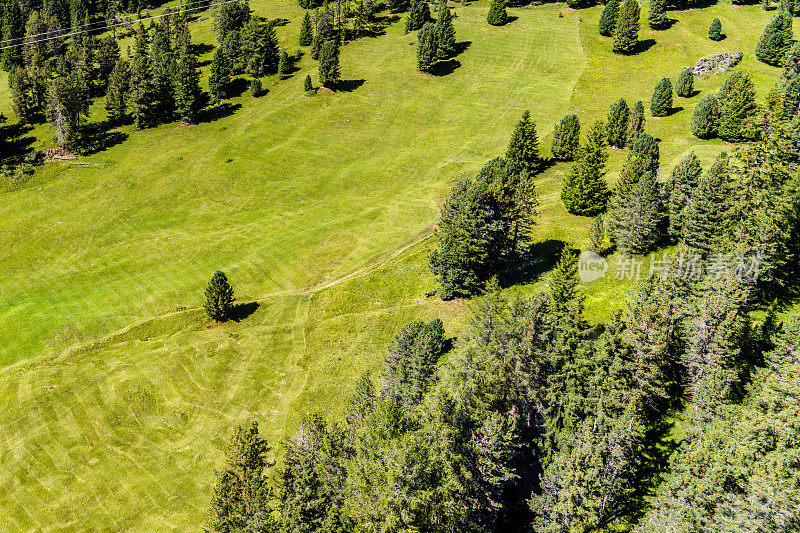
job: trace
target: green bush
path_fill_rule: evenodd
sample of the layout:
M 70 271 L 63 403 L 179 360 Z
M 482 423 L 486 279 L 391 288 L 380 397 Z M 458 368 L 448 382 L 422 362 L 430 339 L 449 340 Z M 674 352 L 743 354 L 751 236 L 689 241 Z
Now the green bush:
M 688 98 L 692 96 L 694 92 L 693 81 L 694 83 L 694 74 L 691 68 L 686 68 L 680 74 L 676 83 L 675 90 L 676 93 L 679 97 Z
M 487 17 L 487 21 L 490 25 L 499 26 L 506 24 L 508 19 L 505 0 L 492 0 Z
M 721 22 L 719 18 L 715 18 L 712 22 L 709 28 L 708 32 L 708 36 L 710 40 L 717 41 L 721 41 L 723 38 L 721 31 L 722 31 L 722 27 Z

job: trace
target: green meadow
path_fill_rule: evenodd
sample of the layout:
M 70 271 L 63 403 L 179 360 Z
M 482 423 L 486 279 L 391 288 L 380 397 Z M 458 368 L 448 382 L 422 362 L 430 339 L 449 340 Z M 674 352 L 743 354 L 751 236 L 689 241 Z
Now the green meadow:
M 574 11 L 557 4 L 508 10 L 516 19 L 501 28 L 486 25 L 487 3 L 455 4 L 457 35 L 462 51 L 444 75 L 421 75 L 415 69 L 416 39 L 396 20 L 382 35 L 349 43 L 342 49 L 343 91 L 303 96 L 304 75 L 316 76 L 316 63 L 306 56 L 288 80 L 266 79 L 267 94 L 255 100 L 246 94 L 228 100 L 218 115 L 195 126 L 164 125 L 142 132 L 126 126 L 115 130 L 111 147 L 79 159 L 84 165 L 46 163 L 24 188 L 0 191 L 0 486 L 0 531 L 199 530 L 206 516 L 214 475 L 232 427 L 253 418 L 276 447 L 309 411 L 334 415 L 345 403 L 359 374 L 380 368 L 385 347 L 398 327 L 416 318 L 442 317 L 449 334 L 456 336 L 474 302 L 426 297 L 437 284 L 426 267 L 439 207 L 454 180 L 476 173 L 487 160 L 503 153 L 513 126 L 525 109 L 530 109 L 546 151 L 554 123 L 568 112 L 577 112 L 583 125 L 604 117 L 611 103 L 621 97 L 647 105 L 656 82 L 717 51 L 743 51 L 742 69 L 752 73 L 762 99 L 780 71 L 755 61 L 752 49 L 773 12 L 727 4 L 669 14 L 676 22 L 666 31 L 650 31 L 643 12 L 640 52 L 618 57 L 596 29 L 602 7 Z M 558 163 L 537 177 L 541 213 L 532 238 L 540 254 L 534 275 L 505 290 L 511 296 L 543 290 L 555 250 L 564 243 L 583 247 L 590 220 L 568 214 L 559 201 L 560 183 L 568 165 Z M 703 95 L 718 88 L 725 75 L 697 79 L 695 97 L 675 100 L 676 112 L 662 119 L 647 117 L 646 130 L 660 139 L 662 178 L 685 152 L 694 149 L 706 166 L 726 145 L 720 141 L 700 141 L 689 134 L 691 110 Z M 225 270 L 249 317 L 212 327 L 201 310 L 203 289 L 215 269 Z M 633 283 L 611 277 L 585 286 L 589 318 L 600 322 L 623 303 Z M 294 49 L 303 11 L 292 1 L 252 1 L 256 13 L 290 20 L 277 31 L 282 45 Z M 215 44 L 210 19 L 191 25 L 194 41 Z M 34 147 L 52 146 L 51 133 L 45 124 L 27 134 Z M 718 15 L 728 38 L 718 43 L 707 39 L 708 25 Z M 608 178 L 613 183 L 628 151 L 613 151 Z M 0 111 L 12 116 L 5 77 L 0 82 Z M 102 102 L 95 104 L 89 122 L 103 120 Z

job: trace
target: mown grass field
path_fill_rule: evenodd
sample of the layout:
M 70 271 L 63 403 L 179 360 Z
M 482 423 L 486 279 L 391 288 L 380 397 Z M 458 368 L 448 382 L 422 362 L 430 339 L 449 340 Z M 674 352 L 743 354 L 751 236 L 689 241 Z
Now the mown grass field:
M 470 43 L 458 57 L 459 66 L 443 77 L 415 73 L 415 37 L 404 34 L 402 20 L 388 28 L 385 35 L 348 44 L 342 51 L 342 74 L 353 90 L 304 98 L 301 88 L 306 72 L 316 77 L 316 63 L 306 58 L 288 81 L 267 80 L 268 94 L 258 99 L 232 98 L 233 114 L 190 127 L 167 125 L 145 131 L 121 128 L 125 141 L 81 160 L 90 165 L 45 167 L 25 189 L 0 193 L 0 429 L 0 530 L 197 530 L 205 517 L 213 475 L 233 425 L 255 417 L 273 444 L 289 433 L 305 412 L 337 413 L 362 371 L 379 368 L 385 345 L 399 326 L 415 318 L 443 317 L 449 333 L 457 334 L 471 302 L 441 302 L 424 295 L 436 285 L 425 264 L 439 205 L 451 182 L 504 151 L 511 129 L 523 110 L 529 107 L 547 146 L 553 123 L 571 109 L 586 123 L 603 116 L 616 98 L 648 101 L 656 82 L 709 53 L 725 49 L 746 53 L 742 68 L 754 73 L 762 97 L 779 70 L 755 62 L 751 51 L 771 14 L 755 6 L 735 8 L 727 4 L 670 15 L 678 21 L 667 31 L 652 32 L 643 24 L 642 38 L 656 42 L 632 58 L 612 55 L 609 40 L 596 35 L 600 7 L 574 12 L 559 4 L 510 10 L 517 19 L 501 29 L 485 24 L 486 3 L 455 6 L 458 40 Z M 719 75 L 695 83 L 701 94 L 675 104 L 683 109 L 664 119 L 648 119 L 647 130 L 661 138 L 662 172 L 690 148 L 708 164 L 724 144 L 691 139 L 687 126 L 694 103 L 724 80 Z M 541 218 L 534 241 L 583 245 L 588 220 L 566 214 L 558 198 L 565 165 L 556 165 L 538 178 Z M 240 301 L 259 303 L 251 317 L 209 329 L 200 309 L 203 288 L 216 267 L 226 271 Z M 608 279 L 586 287 L 589 316 L 600 321 L 622 303 L 631 284 Z M 292 2 L 251 2 L 257 13 L 291 20 L 277 35 L 293 49 L 302 11 Z M 713 17 L 720 16 L 727 39 L 716 44 L 705 37 Z M 209 20 L 192 26 L 195 42 L 214 42 Z M 544 287 L 541 277 L 507 291 L 526 294 Z M 47 126 L 33 130 L 37 147 L 50 144 Z M 613 183 L 626 151 L 612 154 L 610 179 Z M 11 115 L 4 82 L 0 110 Z

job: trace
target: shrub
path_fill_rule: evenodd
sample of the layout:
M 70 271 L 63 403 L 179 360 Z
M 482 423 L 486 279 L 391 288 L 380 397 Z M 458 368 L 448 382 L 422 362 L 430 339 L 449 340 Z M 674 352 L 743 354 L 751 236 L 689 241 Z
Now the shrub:
M 651 114 L 655 117 L 662 117 L 667 116 L 672 108 L 673 100 L 673 90 L 672 85 L 669 79 L 665 77 L 656 85 L 650 104 Z
M 262 95 L 263 89 L 262 83 L 260 79 L 255 78 L 250 82 L 249 89 L 250 95 L 254 97 L 258 97 Z
M 651 28 L 656 29 L 664 28 L 667 24 L 668 20 L 666 14 L 666 0 L 650 0 L 650 6 L 648 16 L 648 21 Z
M 309 93 L 313 90 L 313 86 L 311 76 L 307 75 L 304 82 L 304 92 Z
M 707 139 L 712 138 L 717 135 L 719 124 L 719 118 L 720 118 L 718 101 L 715 96 L 710 94 L 703 97 L 694 109 L 691 120 L 691 133 L 701 139 Z
M 690 68 L 686 68 L 681 73 L 678 78 L 675 89 L 676 94 L 680 97 L 687 98 L 692 96 L 694 92 L 693 81 L 694 83 L 694 76 L 693 72 Z
M 712 22 L 709 28 L 708 32 L 708 36 L 710 40 L 717 41 L 721 41 L 723 38 L 721 31 L 722 31 L 722 27 L 721 22 L 719 18 L 715 18 Z
M 506 11 L 506 4 L 505 0 L 492 0 L 487 18 L 487 22 L 491 25 L 496 26 L 500 26 L 506 24 L 508 19 Z
M 423 72 L 429 72 L 436 61 L 438 47 L 437 43 L 435 27 L 433 23 L 427 22 L 420 30 L 418 34 L 417 63 L 418 69 Z

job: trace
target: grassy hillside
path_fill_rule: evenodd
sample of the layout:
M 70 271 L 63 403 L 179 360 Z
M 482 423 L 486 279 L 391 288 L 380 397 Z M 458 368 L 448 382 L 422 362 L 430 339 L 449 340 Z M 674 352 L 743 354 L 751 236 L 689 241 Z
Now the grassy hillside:
M 83 159 L 88 167 L 46 167 L 29 188 L 0 194 L 0 332 L 0 428 L 0 483 L 11 489 L 0 493 L 0 530 L 196 530 L 205 516 L 213 474 L 233 425 L 256 417 L 273 443 L 292 429 L 304 412 L 339 410 L 360 372 L 380 366 L 383 349 L 396 329 L 413 318 L 442 316 L 450 334 L 456 333 L 470 302 L 441 302 L 424 296 L 435 284 L 425 265 L 440 201 L 453 179 L 475 172 L 486 160 L 502 153 L 513 125 L 527 107 L 546 140 L 554 122 L 569 110 L 577 110 L 583 123 L 604 116 L 611 102 L 622 96 L 647 103 L 657 80 L 718 49 L 746 52 L 743 68 L 754 73 L 762 96 L 778 70 L 754 62 L 752 48 L 771 13 L 725 5 L 670 15 L 679 20 L 667 31 L 641 33 L 656 43 L 632 57 L 616 57 L 596 31 L 600 7 L 575 12 L 556 5 L 511 10 L 517 20 L 497 29 L 485 24 L 486 4 L 455 7 L 458 40 L 469 43 L 446 76 L 423 76 L 414 71 L 415 37 L 404 34 L 401 20 L 381 36 L 348 44 L 342 51 L 343 76 L 351 91 L 302 97 L 302 80 L 316 65 L 307 58 L 290 80 L 265 84 L 271 92 L 259 99 L 233 98 L 231 114 L 191 127 L 165 126 L 141 132 L 122 127 L 123 142 Z M 533 271 L 546 269 L 554 248 L 564 242 L 582 245 L 588 220 L 566 214 L 558 198 L 565 165 L 557 165 L 538 177 L 542 216 L 535 237 L 543 258 Z M 688 136 L 688 120 L 695 101 L 725 79 L 720 75 L 696 82 L 701 94 L 675 105 L 685 108 L 664 119 L 648 119 L 647 130 L 662 138 L 662 170 L 692 146 L 707 163 L 723 146 L 719 141 L 701 142 Z M 225 270 L 251 314 L 243 321 L 209 329 L 199 308 L 203 288 L 215 267 Z M 590 315 L 600 320 L 623 301 L 630 284 L 609 280 L 586 287 Z M 291 19 L 279 32 L 279 38 L 293 47 L 301 13 L 294 3 L 252 3 L 258 13 Z M 706 39 L 707 26 L 718 15 L 729 38 L 719 44 Z M 195 41 L 214 42 L 208 21 L 192 26 Z M 508 292 L 529 293 L 544 285 L 535 276 Z M 49 142 L 46 126 L 34 131 L 38 146 Z M 627 152 L 612 156 L 612 181 Z M 0 105 L 9 114 L 6 92 Z

